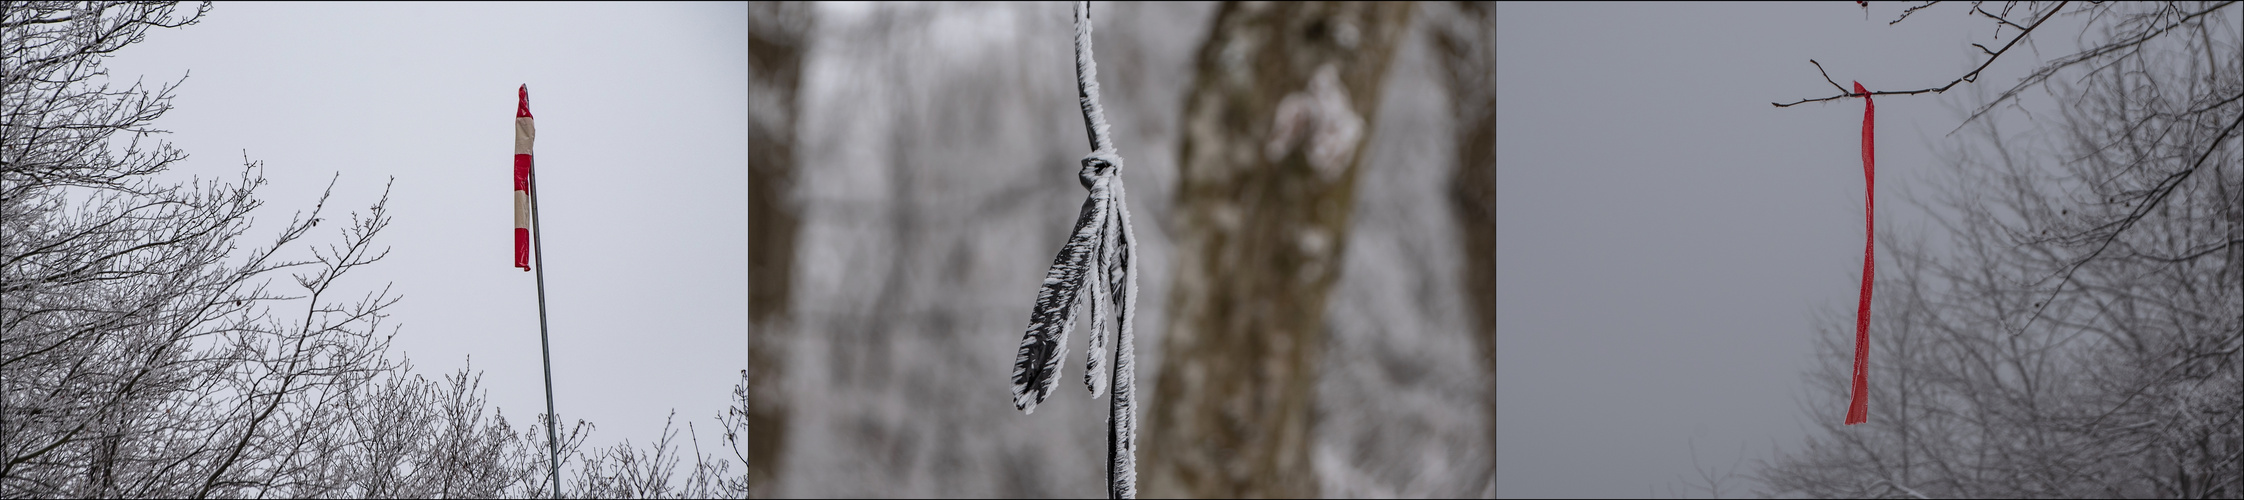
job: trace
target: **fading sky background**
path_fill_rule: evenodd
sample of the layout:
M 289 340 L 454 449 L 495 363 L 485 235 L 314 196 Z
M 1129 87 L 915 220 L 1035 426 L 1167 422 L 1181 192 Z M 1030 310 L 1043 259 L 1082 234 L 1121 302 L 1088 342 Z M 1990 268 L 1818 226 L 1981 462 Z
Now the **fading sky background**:
M 1845 407 L 1802 407 L 1801 373 L 1812 365 L 1817 311 L 1851 320 L 1861 270 L 1863 179 L 1859 150 L 1863 103 L 1857 98 L 1777 109 L 1770 104 L 1838 94 L 1807 61 L 1817 59 L 1840 86 L 1856 79 L 1871 90 L 1911 90 L 1944 85 L 1985 61 L 1972 42 L 1999 47 L 1994 21 L 1970 15 L 1968 5 L 1938 5 L 1890 26 L 1905 5 L 1874 1 L 1867 12 L 1850 2 L 1817 3 L 1497 4 L 1498 190 L 1497 480 L 1499 497 L 1625 497 L 1678 494 L 1697 477 L 1688 446 L 1694 439 L 1701 465 L 1727 469 L 1744 449 L 1743 475 L 1775 447 L 1795 447 L 1813 418 L 1841 419 Z M 1945 94 L 1877 98 L 1879 227 L 1922 231 L 1923 213 L 1903 196 L 1943 166 L 1933 151 L 1962 144 L 1971 134 L 1945 135 L 1960 124 L 1974 84 L 1993 95 L 2050 58 L 2071 54 L 2079 20 L 2059 17 L 1997 62 L 1978 80 Z M 1883 401 L 1871 400 L 1869 418 L 1878 420 Z
M 557 407 L 564 421 L 591 420 L 600 426 L 586 446 L 652 442 L 669 411 L 676 408 L 681 441 L 686 421 L 695 421 L 706 447 L 746 360 L 746 5 L 736 3 L 221 3 L 199 25 L 155 30 L 105 63 L 115 84 L 172 82 L 190 73 L 158 127 L 174 132 L 162 137 L 191 154 L 168 178 L 236 179 L 244 156 L 263 163 L 270 182 L 257 193 L 266 203 L 243 245 L 265 245 L 293 212 L 309 210 L 331 177 L 341 172 L 325 218 L 366 211 L 392 177 L 392 224 L 376 241 L 393 249 L 386 260 L 344 277 L 347 298 L 392 284 L 403 296 L 387 324 L 399 325 L 392 352 L 410 354 L 418 372 L 437 379 L 472 359 L 490 399 L 519 431 L 545 410 L 534 276 L 512 267 L 511 159 L 517 86 L 527 83 L 538 128 L 537 156 Z M 333 243 L 342 224 L 317 227 L 303 243 Z

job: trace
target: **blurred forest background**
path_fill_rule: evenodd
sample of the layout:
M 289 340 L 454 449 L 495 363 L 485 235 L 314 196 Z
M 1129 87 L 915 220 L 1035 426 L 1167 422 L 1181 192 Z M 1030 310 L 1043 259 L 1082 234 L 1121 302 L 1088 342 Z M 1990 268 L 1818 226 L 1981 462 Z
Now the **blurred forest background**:
M 1494 10 L 1484 3 L 1312 4 L 1093 3 L 1091 16 L 1105 104 L 1123 157 L 1141 241 L 1139 481 L 1147 496 L 1493 497 Z M 947 496 L 1084 497 L 1104 491 L 1105 404 L 1063 387 L 1035 416 L 1010 405 L 1008 377 L 1040 278 L 1065 238 L 1085 194 L 1075 175 L 1086 146 L 1076 95 L 1069 3 L 813 5 L 757 1 L 750 6 L 750 454 L 752 495 L 834 497 Z M 1316 105 L 1282 114 L 1289 97 Z

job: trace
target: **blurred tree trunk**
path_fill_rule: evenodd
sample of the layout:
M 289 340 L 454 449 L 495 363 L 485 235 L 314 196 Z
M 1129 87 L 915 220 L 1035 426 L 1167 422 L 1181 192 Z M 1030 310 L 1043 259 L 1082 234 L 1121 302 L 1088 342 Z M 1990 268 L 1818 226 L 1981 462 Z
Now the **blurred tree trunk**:
M 1197 59 L 1198 72 L 1187 103 L 1176 208 L 1178 272 L 1170 296 L 1169 322 L 1146 447 L 1145 492 L 1151 497 L 1317 497 L 1309 449 L 1316 372 L 1324 342 L 1325 300 L 1340 268 L 1361 153 L 1375 116 L 1382 81 L 1413 6 L 1409 3 L 1226 3 Z
M 1453 2 L 1460 17 L 1435 34 L 1446 70 L 1454 115 L 1457 159 L 1452 180 L 1451 199 L 1464 252 L 1463 287 L 1468 297 L 1468 311 L 1473 321 L 1473 333 L 1489 373 L 1489 383 L 1493 384 L 1495 320 L 1495 117 L 1494 48 L 1495 21 L 1492 2 Z M 1490 437 L 1494 435 L 1494 400 L 1491 396 L 1488 429 Z
M 800 215 L 789 199 L 796 173 L 795 133 L 798 111 L 797 95 L 813 7 L 804 2 L 751 2 L 749 32 L 751 123 L 749 135 L 749 313 L 751 330 L 749 356 L 749 477 L 756 496 L 769 496 L 787 421 L 780 388 L 783 323 L 790 304 L 790 287 Z

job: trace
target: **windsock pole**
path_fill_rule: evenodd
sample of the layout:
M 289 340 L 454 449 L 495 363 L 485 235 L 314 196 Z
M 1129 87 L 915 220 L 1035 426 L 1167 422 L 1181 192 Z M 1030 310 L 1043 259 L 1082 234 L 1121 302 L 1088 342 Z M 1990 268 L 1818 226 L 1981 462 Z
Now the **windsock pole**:
M 548 405 L 549 460 L 549 470 L 553 488 L 553 498 L 559 499 L 558 456 L 558 442 L 556 426 L 559 422 L 554 403 L 550 348 L 543 274 L 545 268 L 542 264 L 542 226 L 537 225 L 537 206 L 534 173 L 530 181 L 533 235 L 535 249 L 533 254 L 536 266 L 541 342 L 541 349 L 543 354 L 546 397 Z
M 542 263 L 542 226 L 538 225 L 537 194 L 531 149 L 535 134 L 527 102 L 527 91 L 525 83 L 521 88 L 518 110 L 516 155 L 518 183 L 524 184 L 529 215 L 531 257 L 534 261 L 538 297 L 541 347 L 543 356 L 546 396 L 548 406 L 547 423 L 549 438 L 549 469 L 553 498 L 559 499 L 558 450 L 558 434 L 556 428 L 560 422 L 554 404 L 546 299 L 543 275 L 545 268 Z

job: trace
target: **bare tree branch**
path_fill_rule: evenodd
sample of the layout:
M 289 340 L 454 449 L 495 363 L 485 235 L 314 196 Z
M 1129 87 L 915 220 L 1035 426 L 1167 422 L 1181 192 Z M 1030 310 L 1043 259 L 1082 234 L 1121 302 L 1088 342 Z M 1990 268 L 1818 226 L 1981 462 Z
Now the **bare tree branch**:
M 2026 27 L 2001 49 L 1991 53 L 1989 58 L 1978 67 L 1958 78 L 1942 86 L 1908 91 L 1873 91 L 1868 95 L 1908 95 L 1928 93 L 1943 93 L 1958 84 L 1965 82 L 1975 82 L 1978 76 L 1990 65 L 2041 25 L 2061 11 L 2067 2 L 2060 2 L 2055 8 L 2035 21 L 2033 25 Z M 1817 102 L 1833 100 L 1856 96 L 1842 87 L 1841 94 L 1824 98 L 1804 99 L 1790 103 L 1771 103 L 1777 107 L 1788 107 L 1809 102 Z M 1931 4 L 1911 8 L 1909 12 Z M 1827 74 L 1825 79 L 1830 80 Z M 1821 67 L 1817 64 L 1820 72 Z

